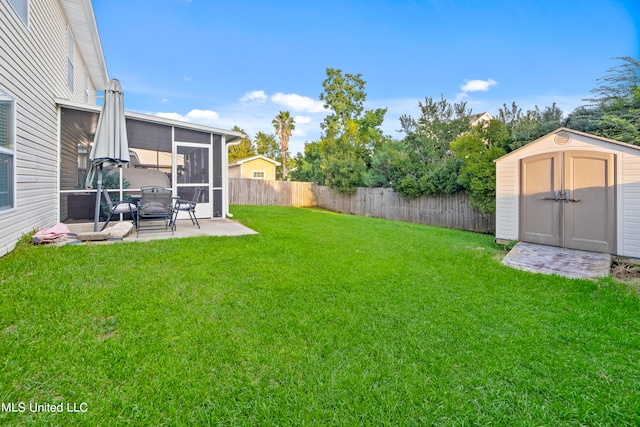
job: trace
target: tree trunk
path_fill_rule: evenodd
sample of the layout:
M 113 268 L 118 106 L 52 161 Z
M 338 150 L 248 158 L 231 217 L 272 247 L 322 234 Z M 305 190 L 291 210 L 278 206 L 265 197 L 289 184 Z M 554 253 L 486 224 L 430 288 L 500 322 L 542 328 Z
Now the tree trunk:
M 282 180 L 286 180 L 287 173 L 286 160 L 286 151 L 283 150 L 282 153 Z

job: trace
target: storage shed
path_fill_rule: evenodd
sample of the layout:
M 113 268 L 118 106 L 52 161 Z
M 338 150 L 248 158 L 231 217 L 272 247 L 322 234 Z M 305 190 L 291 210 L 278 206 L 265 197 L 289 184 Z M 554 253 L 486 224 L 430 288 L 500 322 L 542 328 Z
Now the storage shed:
M 516 240 L 568 248 L 607 253 L 627 257 L 640 258 L 640 147 L 565 128 L 560 128 L 496 160 L 496 241 L 507 241 Z

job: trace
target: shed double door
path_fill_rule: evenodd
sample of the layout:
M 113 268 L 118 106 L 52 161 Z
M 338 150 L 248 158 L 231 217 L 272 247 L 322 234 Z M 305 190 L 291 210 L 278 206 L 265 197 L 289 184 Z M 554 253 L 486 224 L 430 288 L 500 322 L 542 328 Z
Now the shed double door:
M 541 154 L 521 159 L 520 219 L 519 232 L 521 241 L 606 253 L 613 253 L 615 249 L 615 155 L 601 152 L 579 151 L 566 151 Z

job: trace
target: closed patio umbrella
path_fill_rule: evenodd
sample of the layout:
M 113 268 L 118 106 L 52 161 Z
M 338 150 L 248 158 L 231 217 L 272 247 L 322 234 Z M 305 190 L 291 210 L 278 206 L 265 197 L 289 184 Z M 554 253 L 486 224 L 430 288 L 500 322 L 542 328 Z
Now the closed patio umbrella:
M 124 109 L 124 97 L 120 83 L 117 79 L 112 79 L 105 90 L 102 109 L 99 117 L 93 144 L 89 157 L 91 164 L 85 186 L 90 189 L 94 175 L 97 170 L 97 186 L 94 223 L 94 231 L 98 231 L 103 165 L 114 165 L 120 167 L 130 161 Z

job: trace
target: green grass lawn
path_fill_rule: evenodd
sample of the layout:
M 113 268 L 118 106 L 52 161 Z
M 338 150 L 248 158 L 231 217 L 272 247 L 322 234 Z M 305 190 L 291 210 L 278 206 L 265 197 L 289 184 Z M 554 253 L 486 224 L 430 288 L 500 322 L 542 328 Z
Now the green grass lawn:
M 177 239 L 92 246 L 35 247 L 25 244 L 0 260 L 0 403 L 26 404 L 24 413 L 0 412 L 1 425 L 312 425 L 448 425 L 561 426 L 638 425 L 640 421 L 640 297 L 630 288 L 607 279 L 594 282 L 531 274 L 502 266 L 499 261 L 504 252 L 493 244 L 493 236 L 305 209 L 273 207 L 235 207 L 235 217 L 261 234 L 238 237 Z M 75 405 L 86 412 L 31 412 L 28 404 Z

